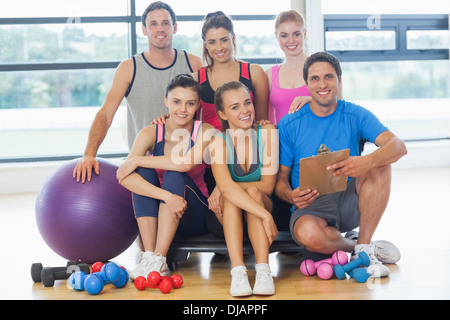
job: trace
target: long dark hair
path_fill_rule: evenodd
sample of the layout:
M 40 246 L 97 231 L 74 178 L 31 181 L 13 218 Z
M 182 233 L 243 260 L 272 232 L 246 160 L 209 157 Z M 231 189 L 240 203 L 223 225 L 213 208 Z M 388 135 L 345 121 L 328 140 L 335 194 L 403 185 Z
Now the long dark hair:
M 181 74 L 176 76 L 169 82 L 169 83 L 166 89 L 165 97 L 166 96 L 167 97 L 170 91 L 171 91 L 176 88 L 180 87 L 185 88 L 190 88 L 196 92 L 199 98 L 200 98 L 201 86 L 191 75 L 187 74 Z
M 206 34 L 209 30 L 214 28 L 218 29 L 219 28 L 223 28 L 228 31 L 234 36 L 234 28 L 233 23 L 230 17 L 221 11 L 217 11 L 208 14 L 205 16 L 202 29 L 202 38 L 204 43 L 203 48 L 202 56 L 204 61 L 210 69 L 213 65 L 214 61 L 209 54 L 206 48 L 205 42 L 206 40 Z M 236 47 L 234 43 L 234 51 L 236 51 Z

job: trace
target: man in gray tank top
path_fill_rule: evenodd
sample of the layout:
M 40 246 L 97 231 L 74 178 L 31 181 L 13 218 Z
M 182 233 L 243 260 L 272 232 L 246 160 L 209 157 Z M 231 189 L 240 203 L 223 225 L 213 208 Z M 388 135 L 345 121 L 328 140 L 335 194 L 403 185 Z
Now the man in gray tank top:
M 159 68 L 154 66 L 147 59 L 144 53 L 138 54 L 132 57 L 134 64 L 135 73 L 131 84 L 125 96 L 127 100 L 128 107 L 127 111 L 128 137 L 128 145 L 130 149 L 135 138 L 141 129 L 148 125 L 155 119 L 167 113 L 167 108 L 164 102 L 164 95 L 168 82 L 178 75 L 184 73 L 192 73 L 193 71 L 190 65 L 188 56 L 186 52 L 174 49 L 175 57 L 172 64 L 165 68 Z
M 88 139 L 83 158 L 77 164 L 73 172 L 73 177 L 82 182 L 91 180 L 92 168 L 98 176 L 100 172 L 99 164 L 95 159 L 98 150 L 106 135 L 120 104 L 125 96 L 127 100 L 128 134 L 128 147 L 131 148 L 135 137 L 140 130 L 151 123 L 151 121 L 167 112 L 164 102 L 164 97 L 167 84 L 175 76 L 182 73 L 191 73 L 197 71 L 203 65 L 200 58 L 184 51 L 174 49 L 172 44 L 173 36 L 177 30 L 176 16 L 171 7 L 164 2 L 158 1 L 152 3 L 147 7 L 142 16 L 142 26 L 143 34 L 147 37 L 149 46 L 148 51 L 141 53 L 121 62 L 115 72 L 111 87 L 101 108 L 97 113 L 90 129 Z

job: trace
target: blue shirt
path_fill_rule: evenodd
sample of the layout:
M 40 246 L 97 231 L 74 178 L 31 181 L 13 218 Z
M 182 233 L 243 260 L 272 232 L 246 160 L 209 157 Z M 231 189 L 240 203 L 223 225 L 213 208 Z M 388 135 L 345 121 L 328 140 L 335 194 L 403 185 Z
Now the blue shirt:
M 292 114 L 288 114 L 282 118 L 278 124 L 280 144 L 280 152 L 279 163 L 287 167 L 291 168 L 291 187 L 294 189 L 299 186 L 299 167 L 300 159 L 317 155 L 317 151 L 321 144 L 325 144 L 331 151 L 335 151 L 350 148 L 350 156 L 359 156 L 361 152 L 360 145 L 361 141 L 367 141 L 374 142 L 378 135 L 388 130 L 378 119 L 375 115 L 368 110 L 353 103 L 342 100 L 338 100 L 338 104 L 336 109 L 331 115 L 324 117 L 318 117 L 311 111 L 309 103 L 304 106 L 298 111 Z

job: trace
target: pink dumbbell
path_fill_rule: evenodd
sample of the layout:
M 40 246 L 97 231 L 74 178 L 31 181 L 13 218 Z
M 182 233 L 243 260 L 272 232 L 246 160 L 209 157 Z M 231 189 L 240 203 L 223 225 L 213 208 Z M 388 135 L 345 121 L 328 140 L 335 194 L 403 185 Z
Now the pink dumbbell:
M 322 262 L 317 268 L 317 273 L 318 277 L 324 280 L 327 280 L 331 278 L 334 274 L 334 270 L 333 266 L 330 263 L 326 262 Z
M 348 263 L 348 255 L 343 251 L 339 250 L 334 252 L 331 258 L 315 262 L 309 259 L 303 261 L 300 266 L 300 270 L 304 276 L 310 276 L 315 275 L 319 268 L 321 264 L 326 263 L 331 266 L 340 265 L 344 265 Z M 329 278 L 329 272 L 320 272 L 319 276 L 322 274 L 326 274 L 325 278 L 327 279 L 331 278 L 332 274 Z M 329 270 L 329 266 L 323 266 L 321 271 Z

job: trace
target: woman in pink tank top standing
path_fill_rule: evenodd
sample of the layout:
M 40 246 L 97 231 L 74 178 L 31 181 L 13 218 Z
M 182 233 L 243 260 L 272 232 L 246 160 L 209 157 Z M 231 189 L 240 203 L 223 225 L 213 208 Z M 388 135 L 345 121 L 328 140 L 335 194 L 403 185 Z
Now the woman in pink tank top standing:
M 294 10 L 282 11 L 276 18 L 275 23 L 275 34 L 278 41 L 279 45 L 285 56 L 285 61 L 281 64 L 275 65 L 266 71 L 270 89 L 269 112 L 269 119 L 276 125 L 282 117 L 288 113 L 292 113 L 298 110 L 305 104 L 311 100 L 310 95 L 302 76 L 303 65 L 308 56 L 305 54 L 305 40 L 307 32 L 305 26 L 304 19 L 301 14 Z
M 275 35 L 278 41 L 279 45 L 285 56 L 285 61 L 266 70 L 270 90 L 269 105 L 269 120 L 276 125 L 284 115 L 297 111 L 307 103 L 311 101 L 310 94 L 303 79 L 303 65 L 308 56 L 305 51 L 306 38 L 307 32 L 303 16 L 295 10 L 288 10 L 279 13 L 275 20 Z M 338 97 L 341 98 L 341 93 Z

